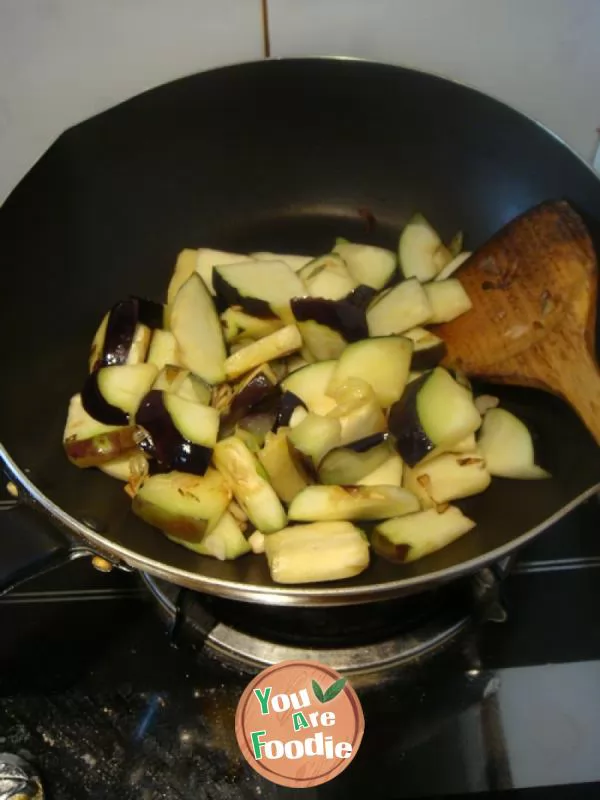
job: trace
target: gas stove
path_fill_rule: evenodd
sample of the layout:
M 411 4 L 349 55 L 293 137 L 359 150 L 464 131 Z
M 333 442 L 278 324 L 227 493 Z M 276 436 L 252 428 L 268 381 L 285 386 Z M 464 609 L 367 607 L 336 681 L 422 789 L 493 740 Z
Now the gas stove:
M 411 798 L 470 797 L 600 797 L 600 624 L 600 507 L 595 500 L 580 507 L 525 549 L 516 560 L 424 596 L 389 602 L 327 610 L 270 608 L 205 597 L 144 576 L 119 572 L 100 574 L 87 562 L 74 562 L 23 587 L 0 601 L 0 750 L 21 758 L 32 775 L 39 775 L 49 800 L 166 798 L 226 800 L 289 797 L 294 791 L 273 785 L 254 772 L 242 758 L 235 738 L 234 717 L 238 700 L 253 672 L 284 658 L 314 658 L 347 673 L 361 700 L 367 722 L 363 745 L 349 768 L 331 783 L 304 793 L 325 798 L 357 796 Z M 9 514 L 1 514 L 0 532 L 8 531 Z

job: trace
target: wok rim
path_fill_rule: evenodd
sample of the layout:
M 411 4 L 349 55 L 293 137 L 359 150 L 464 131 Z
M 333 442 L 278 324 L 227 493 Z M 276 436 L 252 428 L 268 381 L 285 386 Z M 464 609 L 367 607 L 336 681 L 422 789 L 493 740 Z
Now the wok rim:
M 101 535 L 65 511 L 42 492 L 16 463 L 0 441 L 0 459 L 9 479 L 17 485 L 20 495 L 24 491 L 29 504 L 44 511 L 55 526 L 75 535 L 91 546 L 90 555 L 99 554 L 117 562 L 117 566 L 125 566 L 200 592 L 259 605 L 298 606 L 343 606 L 378 601 L 415 593 L 434 584 L 441 584 L 466 576 L 513 553 L 600 491 L 600 482 L 591 486 L 538 525 L 501 546 L 452 567 L 435 571 L 416 577 L 358 587 L 319 585 L 261 587 L 204 575 L 174 567 L 139 554 Z M 582 164 L 600 185 L 600 176 L 582 154 L 543 122 L 494 95 L 460 79 L 398 62 L 382 61 L 356 56 L 314 54 L 305 56 L 280 56 L 235 62 L 188 74 L 138 93 L 87 118 L 92 119 L 135 98 L 198 75 L 208 75 L 226 70 L 273 63 L 319 61 L 326 62 L 349 62 L 402 70 L 431 77 L 461 87 L 495 102 L 530 122 L 554 139 Z M 76 128 L 86 122 L 85 118 L 66 129 Z
M 26 493 L 30 503 L 43 509 L 57 527 L 70 531 L 94 546 L 94 551 L 109 558 L 116 557 L 129 567 L 194 590 L 232 599 L 259 604 L 286 606 L 322 606 L 349 605 L 382 600 L 417 593 L 419 587 L 426 588 L 431 584 L 447 582 L 470 574 L 509 555 L 534 538 L 600 490 L 600 482 L 590 487 L 560 509 L 553 515 L 520 536 L 495 549 L 453 567 L 432 572 L 425 575 L 361 587 L 335 586 L 325 588 L 281 586 L 258 587 L 218 578 L 209 577 L 175 567 L 171 567 L 135 552 L 104 537 L 73 517 L 44 495 L 17 465 L 0 443 L 0 458 L 11 479 Z

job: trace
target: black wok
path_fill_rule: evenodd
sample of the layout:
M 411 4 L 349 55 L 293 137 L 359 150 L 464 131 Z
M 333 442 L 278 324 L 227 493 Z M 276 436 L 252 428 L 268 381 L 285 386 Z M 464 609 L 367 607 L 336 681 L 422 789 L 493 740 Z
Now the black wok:
M 478 527 L 453 545 L 412 565 L 396 566 L 374 556 L 370 568 L 357 578 L 335 584 L 283 587 L 272 584 L 263 558 L 248 556 L 229 564 L 203 558 L 176 545 L 132 515 L 121 484 L 94 470 L 78 470 L 67 461 L 60 442 L 69 397 L 81 387 L 91 337 L 105 309 L 132 292 L 163 300 L 176 254 L 183 247 L 206 246 L 235 250 L 326 251 L 337 234 L 394 248 L 398 231 L 416 209 L 426 213 L 446 237 L 464 228 L 470 250 L 483 242 L 512 217 L 543 200 L 566 198 L 583 214 L 598 244 L 595 226 L 600 217 L 600 182 L 586 164 L 548 131 L 508 107 L 472 89 L 420 72 L 354 60 L 300 59 L 253 63 L 203 73 L 148 92 L 65 132 L 24 179 L 0 211 L 2 374 L 0 436 L 5 471 L 36 510 L 26 525 L 12 533 L 10 525 L 0 540 L 1 581 L 6 588 L 27 574 L 32 560 L 45 569 L 64 556 L 89 551 L 195 589 L 255 602 L 283 604 L 344 604 L 412 593 L 475 570 L 519 547 L 600 488 L 600 451 L 575 414 L 558 399 L 532 390 L 503 389 L 500 396 L 538 432 L 543 462 L 555 476 L 549 481 L 519 482 L 497 479 L 487 492 L 464 503 Z

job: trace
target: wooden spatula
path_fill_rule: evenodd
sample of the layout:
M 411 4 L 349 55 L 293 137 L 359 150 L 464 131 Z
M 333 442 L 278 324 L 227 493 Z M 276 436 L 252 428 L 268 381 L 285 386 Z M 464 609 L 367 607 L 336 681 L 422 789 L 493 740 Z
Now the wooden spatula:
M 567 202 L 548 202 L 534 208 L 510 223 L 469 258 L 456 274 L 473 302 L 472 310 L 453 321 L 439 326 L 436 331 L 446 341 L 448 352 L 444 364 L 493 382 L 538 387 L 559 395 L 573 406 L 600 445 L 600 373 L 595 358 L 595 335 L 597 288 L 597 265 L 593 244 L 583 221 Z

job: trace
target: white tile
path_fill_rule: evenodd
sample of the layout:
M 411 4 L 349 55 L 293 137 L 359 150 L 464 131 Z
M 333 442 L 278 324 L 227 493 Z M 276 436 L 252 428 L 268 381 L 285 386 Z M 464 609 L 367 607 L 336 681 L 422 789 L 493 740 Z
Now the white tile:
M 179 77 L 215 66 L 262 57 L 262 32 L 259 0 L 0 0 L 0 202 L 59 133 L 70 125 L 146 89 Z
M 600 1 L 594 0 L 269 0 L 272 55 L 348 55 L 402 64 L 440 73 L 469 83 L 500 98 L 538 119 L 564 138 L 586 158 L 590 160 L 597 139 L 595 130 L 600 124 Z

